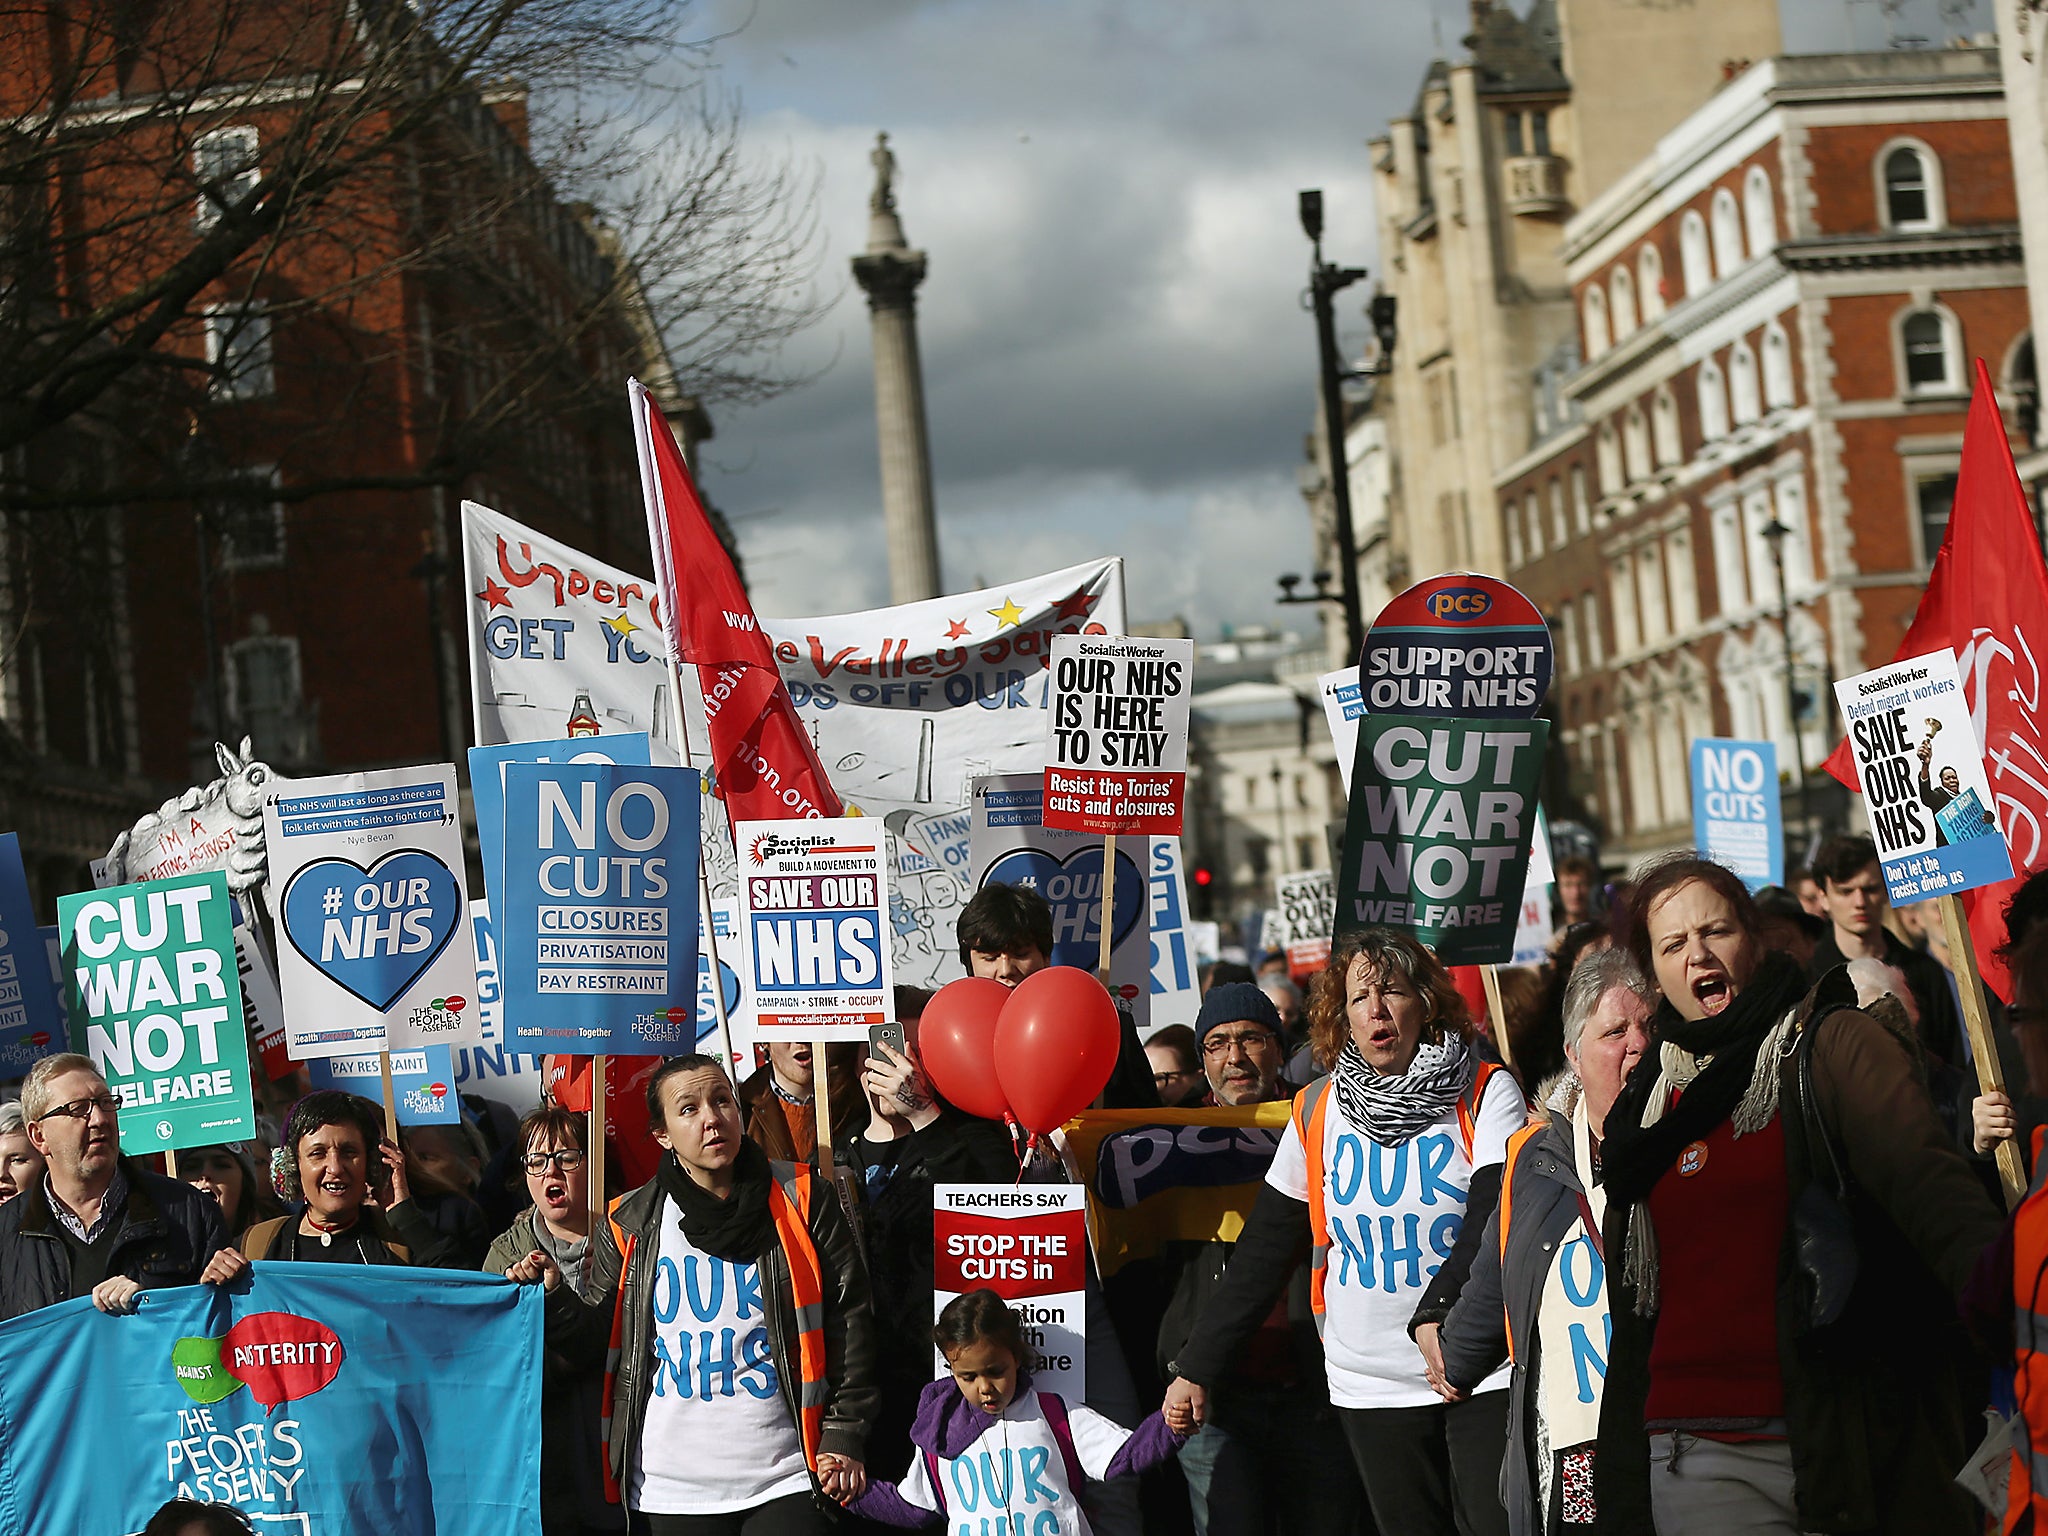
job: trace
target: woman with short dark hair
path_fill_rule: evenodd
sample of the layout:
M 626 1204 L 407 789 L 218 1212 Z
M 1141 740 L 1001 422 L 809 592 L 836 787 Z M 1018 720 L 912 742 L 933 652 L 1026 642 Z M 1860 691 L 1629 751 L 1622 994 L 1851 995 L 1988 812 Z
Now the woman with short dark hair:
M 236 1247 L 246 1261 L 327 1262 L 440 1267 L 449 1263 L 448 1243 L 412 1204 L 403 1152 L 385 1137 L 382 1108 L 362 1097 L 338 1090 L 320 1090 L 302 1097 L 289 1111 L 272 1165 L 274 1188 L 286 1205 L 303 1205 L 299 1212 L 259 1222 L 243 1233 Z

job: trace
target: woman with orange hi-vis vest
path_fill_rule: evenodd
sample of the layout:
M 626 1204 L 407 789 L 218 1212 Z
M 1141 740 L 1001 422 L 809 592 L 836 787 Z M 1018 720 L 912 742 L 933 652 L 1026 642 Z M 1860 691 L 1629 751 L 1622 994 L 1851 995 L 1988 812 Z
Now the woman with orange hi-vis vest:
M 512 1279 L 548 1285 L 548 1341 L 566 1353 L 605 1360 L 607 1471 L 641 1529 L 653 1536 L 811 1536 L 828 1528 L 830 1504 L 864 1490 L 863 1444 L 875 1401 L 868 1287 L 850 1229 L 829 1187 L 805 1165 L 771 1161 L 742 1134 L 738 1099 L 721 1065 L 709 1056 L 687 1055 L 666 1060 L 648 1084 L 650 1119 L 665 1155 L 655 1179 L 612 1204 L 608 1222 L 594 1234 L 583 1295 L 558 1285 L 559 1270 L 539 1251 L 507 1270 Z
M 1186 1433 L 1206 1410 L 1206 1387 L 1225 1376 L 1233 1353 L 1260 1325 L 1295 1266 L 1304 1239 L 1310 1248 L 1311 1307 L 1322 1335 L 1328 1384 L 1379 1530 L 1395 1536 L 1505 1536 L 1507 1525 L 1497 1489 L 1506 1434 L 1508 1372 L 1503 1366 L 1458 1403 L 1440 1400 L 1409 1326 L 1433 1278 L 1449 1259 L 1468 1215 L 1483 1221 L 1492 1204 L 1508 1140 L 1524 1123 L 1524 1099 L 1511 1075 L 1477 1056 L 1464 1002 L 1437 957 L 1407 934 L 1369 928 L 1341 939 L 1311 990 L 1309 1009 L 1317 1060 L 1332 1069 L 1297 1095 L 1290 1123 L 1222 1281 L 1177 1359 L 1165 1406 L 1169 1427 Z

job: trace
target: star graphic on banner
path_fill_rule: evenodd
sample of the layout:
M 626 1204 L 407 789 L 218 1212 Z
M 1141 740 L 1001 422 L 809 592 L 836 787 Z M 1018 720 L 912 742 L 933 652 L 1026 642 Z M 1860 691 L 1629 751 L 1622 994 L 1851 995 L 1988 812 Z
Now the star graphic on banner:
M 1018 607 L 1011 598 L 1006 595 L 1005 602 L 1000 608 L 986 611 L 998 620 L 999 624 L 1013 627 L 1022 622 L 1023 610 Z
M 487 576 L 485 588 L 476 595 L 478 599 L 485 602 L 488 610 L 500 607 L 510 608 L 512 604 L 509 590 Z
M 628 636 L 640 628 L 629 619 L 626 612 L 623 610 L 618 614 L 602 622 L 621 636 Z
M 946 634 L 947 639 L 957 639 L 969 634 L 969 626 L 963 619 L 950 620 Z
M 1091 592 L 1084 586 L 1059 602 L 1055 615 L 1056 620 L 1088 617 L 1100 596 Z

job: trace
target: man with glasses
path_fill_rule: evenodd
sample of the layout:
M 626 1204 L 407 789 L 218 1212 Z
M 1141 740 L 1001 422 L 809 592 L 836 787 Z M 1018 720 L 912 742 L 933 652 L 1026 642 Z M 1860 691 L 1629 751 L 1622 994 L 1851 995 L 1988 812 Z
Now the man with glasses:
M 1259 1532 L 1337 1536 L 1357 1530 L 1363 1495 L 1331 1407 L 1309 1299 L 1307 1269 L 1303 1266 L 1243 1356 L 1236 1371 L 1210 1398 L 1208 1418 L 1180 1453 L 1198 1536 Z M 1297 1088 L 1282 1075 L 1287 1056 L 1280 1013 L 1270 994 L 1251 982 L 1226 982 L 1204 996 L 1195 1028 L 1203 1073 L 1215 1105 L 1237 1109 L 1291 1100 Z M 1234 1243 L 1210 1241 L 1186 1257 L 1159 1333 L 1159 1355 L 1166 1377 L 1179 1375 L 1174 1360 L 1221 1279 Z M 1277 1132 L 1247 1132 L 1277 1142 Z
M 30 1139 L 47 1163 L 43 1178 L 0 1208 L 0 1318 L 8 1318 L 88 1294 L 104 1313 L 131 1313 L 142 1290 L 230 1278 L 212 1262 L 228 1241 L 218 1201 L 187 1184 L 148 1170 L 120 1156 L 118 1103 L 91 1059 L 66 1052 L 37 1060 L 23 1083 L 21 1101 Z

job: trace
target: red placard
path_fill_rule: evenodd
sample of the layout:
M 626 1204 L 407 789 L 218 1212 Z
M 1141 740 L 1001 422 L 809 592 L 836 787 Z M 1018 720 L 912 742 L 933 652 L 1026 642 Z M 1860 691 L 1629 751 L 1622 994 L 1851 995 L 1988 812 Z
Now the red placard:
M 1009 1219 L 940 1209 L 934 1212 L 935 1290 L 957 1293 L 990 1288 L 1007 1301 L 1082 1290 L 1085 1280 L 1086 1214 L 1082 1209 Z

